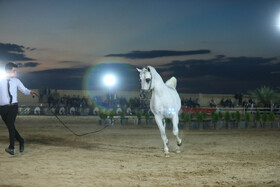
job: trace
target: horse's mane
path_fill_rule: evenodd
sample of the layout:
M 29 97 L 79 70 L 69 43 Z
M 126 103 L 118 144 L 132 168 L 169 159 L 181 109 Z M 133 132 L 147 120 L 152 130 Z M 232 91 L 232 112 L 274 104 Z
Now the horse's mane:
M 155 68 L 151 66 L 147 66 L 148 69 L 149 67 L 151 74 L 152 72 L 153 79 L 155 79 L 163 83 L 164 84 L 162 77 L 161 77 L 155 69 Z
M 169 87 L 174 88 L 172 89 L 176 89 L 177 81 L 175 77 L 173 77 L 166 81 L 166 82 L 165 84 L 163 80 L 162 78 L 155 69 L 155 68 L 151 66 L 147 66 L 147 68 L 149 68 L 151 73 L 152 73 L 153 78 L 159 81 L 163 84 L 164 84 Z

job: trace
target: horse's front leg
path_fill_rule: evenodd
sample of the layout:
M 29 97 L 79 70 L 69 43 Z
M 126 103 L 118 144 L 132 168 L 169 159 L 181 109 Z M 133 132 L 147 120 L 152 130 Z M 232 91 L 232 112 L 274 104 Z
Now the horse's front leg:
M 161 135 L 162 141 L 163 139 L 164 149 L 164 153 L 166 157 L 169 157 L 169 153 L 167 145 L 168 141 L 168 140 L 166 136 L 165 129 L 163 125 L 163 122 L 161 117 L 157 115 L 155 115 L 155 120 L 159 128 Z

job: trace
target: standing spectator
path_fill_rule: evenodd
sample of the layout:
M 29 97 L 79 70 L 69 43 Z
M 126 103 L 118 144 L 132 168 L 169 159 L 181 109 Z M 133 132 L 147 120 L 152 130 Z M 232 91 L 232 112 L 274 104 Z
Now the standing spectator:
M 44 93 L 44 89 L 42 86 L 39 90 L 39 102 L 41 103 L 45 101 L 43 101 Z
M 87 100 L 84 95 L 83 98 L 82 97 L 80 105 L 82 108 L 86 108 L 88 106 L 87 101 Z
M 58 107 L 59 105 L 60 95 L 57 90 L 56 88 L 55 90 L 52 94 L 53 100 L 53 105 L 54 107 Z
M 50 94 L 47 98 L 48 105 L 50 108 L 53 104 L 53 96 L 51 95 Z
M 46 99 L 47 98 L 50 96 L 51 92 L 50 88 L 47 87 L 45 90 Z

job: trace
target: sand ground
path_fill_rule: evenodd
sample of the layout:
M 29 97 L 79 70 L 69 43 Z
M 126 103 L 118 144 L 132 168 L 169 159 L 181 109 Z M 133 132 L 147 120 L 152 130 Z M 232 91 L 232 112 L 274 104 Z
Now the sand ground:
M 171 130 L 167 130 L 167 135 L 169 139 L 170 157 L 165 159 L 163 152 L 162 143 L 157 126 L 136 126 L 132 123 L 126 126 L 122 126 L 117 122 L 100 133 L 79 137 L 75 136 L 68 131 L 52 116 L 18 116 L 16 124 L 17 128 L 26 141 L 25 152 L 20 154 L 16 143 L 16 156 L 10 156 L 3 150 L 8 144 L 8 131 L 1 120 L 0 125 L 0 186 L 110 186 L 114 187 L 135 186 L 139 187 L 152 186 L 231 186 L 280 186 L 280 130 L 276 129 L 208 130 L 181 130 L 180 135 L 183 141 L 180 154 L 175 153 L 176 142 Z M 74 130 L 80 133 L 96 130 L 100 128 L 97 117 L 65 117 L 61 119 Z

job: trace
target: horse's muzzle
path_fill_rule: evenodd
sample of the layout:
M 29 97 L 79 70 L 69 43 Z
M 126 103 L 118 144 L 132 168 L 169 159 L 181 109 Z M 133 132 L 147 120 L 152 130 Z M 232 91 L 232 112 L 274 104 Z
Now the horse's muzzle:
M 141 99 L 145 99 L 147 94 L 147 91 L 145 90 L 140 90 L 140 97 Z

